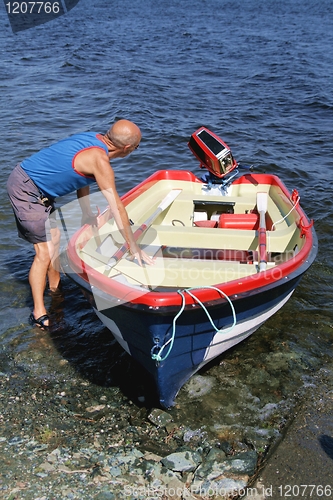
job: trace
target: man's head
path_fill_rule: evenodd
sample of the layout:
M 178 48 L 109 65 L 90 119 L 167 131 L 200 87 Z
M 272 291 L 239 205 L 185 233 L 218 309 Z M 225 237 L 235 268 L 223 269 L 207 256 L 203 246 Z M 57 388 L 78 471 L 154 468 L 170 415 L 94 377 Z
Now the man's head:
M 106 134 L 106 137 L 112 148 L 110 152 L 115 152 L 118 157 L 124 157 L 126 156 L 138 148 L 141 138 L 141 132 L 138 126 L 134 123 L 128 120 L 122 119 L 113 124 Z

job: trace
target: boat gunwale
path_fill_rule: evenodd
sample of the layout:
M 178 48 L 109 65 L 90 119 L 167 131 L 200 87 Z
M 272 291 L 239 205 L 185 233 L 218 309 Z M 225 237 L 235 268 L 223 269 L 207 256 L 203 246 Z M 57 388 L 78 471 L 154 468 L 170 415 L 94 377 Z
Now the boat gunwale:
M 226 283 L 212 284 L 212 287 L 219 289 L 229 297 L 253 291 L 287 278 L 292 274 L 303 274 L 312 263 L 317 253 L 317 241 L 314 229 L 307 216 L 299 204 L 294 207 L 303 223 L 302 229 L 305 239 L 305 243 L 298 253 L 291 259 L 272 268 L 243 278 L 239 278 Z M 110 278 L 97 271 L 84 262 L 77 253 L 76 248 L 77 239 L 88 227 L 83 225 L 72 237 L 67 246 L 67 257 L 70 266 L 74 272 L 79 274 L 80 278 L 117 300 L 117 298 L 123 301 L 126 296 L 126 302 L 158 309 L 164 307 L 179 306 L 181 298 L 177 291 L 148 291 L 138 297 L 137 290 L 132 292 L 130 286 L 113 281 L 110 288 Z M 158 181 L 165 180 L 177 180 L 203 183 L 192 172 L 176 170 L 159 170 L 150 176 L 128 192 L 121 198 L 125 206 L 143 193 Z M 282 181 L 277 176 L 270 174 L 251 174 L 244 175 L 233 181 L 233 185 L 245 183 L 263 184 L 277 186 L 290 200 L 290 193 Z M 210 288 L 200 287 L 195 290 L 195 295 L 201 302 L 216 302 L 216 290 Z M 186 294 L 186 305 L 195 304 L 195 300 Z M 309 225 L 304 225 L 306 220 Z

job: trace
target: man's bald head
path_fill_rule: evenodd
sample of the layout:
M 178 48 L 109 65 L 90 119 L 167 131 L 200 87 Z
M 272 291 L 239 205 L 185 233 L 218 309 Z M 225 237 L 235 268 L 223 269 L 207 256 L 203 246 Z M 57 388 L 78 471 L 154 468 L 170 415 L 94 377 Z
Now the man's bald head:
M 114 146 L 119 147 L 130 146 L 134 148 L 138 146 L 140 142 L 141 138 L 141 132 L 138 126 L 134 123 L 128 120 L 122 119 L 113 124 L 107 133 L 107 136 L 113 144 Z

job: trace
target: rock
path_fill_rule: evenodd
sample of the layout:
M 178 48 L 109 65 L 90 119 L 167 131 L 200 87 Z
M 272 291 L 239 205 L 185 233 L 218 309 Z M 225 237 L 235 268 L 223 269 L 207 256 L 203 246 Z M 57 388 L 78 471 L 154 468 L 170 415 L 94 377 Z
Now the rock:
M 41 452 L 47 449 L 48 447 L 48 445 L 46 444 L 37 444 L 32 448 L 31 448 L 33 452 Z
M 55 466 L 52 464 L 48 462 L 40 464 L 39 468 L 47 472 L 50 472 L 55 470 Z
M 210 461 L 208 460 L 201 464 L 198 468 L 195 473 L 195 480 L 202 480 L 206 478 L 209 480 L 213 480 L 220 476 L 224 473 L 226 469 L 226 465 L 225 460 L 221 461 L 214 461 L 216 460 Z
M 221 476 L 227 477 L 234 474 L 247 475 L 252 476 L 256 470 L 257 458 L 257 453 L 251 450 L 247 452 L 241 453 L 232 457 L 225 457 L 224 452 L 216 449 L 212 449 L 205 459 L 204 463 L 199 466 L 195 474 L 195 480 L 202 480 L 206 479 L 209 481 L 215 480 Z
M 149 421 L 158 427 L 164 427 L 168 424 L 172 422 L 172 416 L 168 413 L 162 410 L 155 408 L 149 413 L 148 418 Z
M 58 456 L 54 453 L 52 452 L 46 456 L 47 460 L 49 463 L 53 463 L 53 464 L 57 462 L 58 460 Z
M 145 460 L 150 461 L 160 462 L 162 458 L 160 455 L 155 454 L 151 452 L 146 452 L 143 457 Z
M 194 439 L 200 440 L 201 441 L 207 437 L 207 433 L 199 429 L 193 430 L 189 429 L 185 431 L 183 437 L 184 442 L 188 442 Z
M 135 468 L 131 468 L 131 473 L 141 476 L 146 480 L 150 481 L 155 478 L 161 477 L 163 475 L 162 470 L 163 467 L 161 462 L 157 462 L 153 460 L 144 460 Z
M 202 397 L 204 395 L 210 392 L 215 383 L 215 379 L 212 377 L 199 375 L 195 375 L 190 379 L 184 387 L 188 393 L 189 397 L 194 398 Z
M 231 453 L 233 449 L 231 444 L 230 443 L 226 441 L 224 441 L 220 442 L 220 445 L 219 445 L 222 451 L 226 453 L 224 454 L 229 454 Z
M 9 446 L 19 446 L 26 442 L 28 440 L 24 438 L 22 438 L 18 436 L 19 437 L 15 437 L 9 440 L 8 443 Z
M 269 446 L 271 442 L 279 436 L 279 431 L 272 429 L 255 429 L 251 428 L 246 431 L 244 438 L 245 443 L 254 448 L 258 452 L 262 452 L 266 451 Z
M 161 461 L 164 466 L 173 471 L 181 472 L 185 472 L 194 471 L 202 461 L 201 455 L 194 451 L 184 451 L 180 452 L 176 452 L 164 457 Z
M 114 477 L 118 477 L 128 473 L 128 472 L 133 470 L 138 464 L 143 456 L 143 453 L 134 448 L 130 450 L 123 449 L 125 450 L 119 451 L 111 456 L 107 461 L 110 467 L 109 470 L 110 475 Z
M 226 454 L 223 450 L 215 448 L 212 448 L 207 455 L 205 461 L 213 462 L 213 461 L 217 462 L 221 462 L 225 460 L 226 458 Z
M 251 476 L 255 473 L 257 462 L 258 457 L 256 452 L 252 450 L 246 452 L 238 454 L 231 458 L 229 458 L 225 461 L 226 465 L 226 471 L 233 473 L 237 473 L 246 474 Z
M 129 500 L 160 499 L 164 498 L 173 499 L 183 498 L 187 500 L 197 500 L 197 497 L 193 497 L 190 490 L 181 479 L 180 475 L 170 470 L 166 470 L 160 463 L 160 470 L 157 475 L 149 477 L 149 481 L 145 480 L 141 477 L 132 477 L 133 482 L 125 484 L 120 495 L 116 498 L 125 498 Z
M 90 413 L 98 412 L 104 409 L 106 405 L 102 404 L 98 405 L 92 406 L 86 408 L 86 410 L 89 414 Z
M 116 466 L 111 466 L 109 470 L 110 475 L 114 477 L 117 477 L 122 475 L 122 469 L 121 471 L 120 467 Z

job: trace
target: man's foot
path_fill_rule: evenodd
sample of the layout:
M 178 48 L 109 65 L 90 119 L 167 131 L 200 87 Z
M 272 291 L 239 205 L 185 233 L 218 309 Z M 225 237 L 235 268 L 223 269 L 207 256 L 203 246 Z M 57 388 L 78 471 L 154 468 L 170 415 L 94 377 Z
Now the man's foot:
M 61 281 L 59 281 L 57 286 L 55 287 L 49 287 L 49 293 L 52 297 L 54 295 L 58 295 L 62 294 L 62 285 Z
M 36 319 L 35 318 L 33 313 L 31 313 L 29 318 L 29 322 L 32 326 L 36 326 L 43 330 L 47 330 L 49 328 L 49 324 L 46 324 L 46 322 L 49 322 L 49 318 L 48 314 L 43 315 Z

